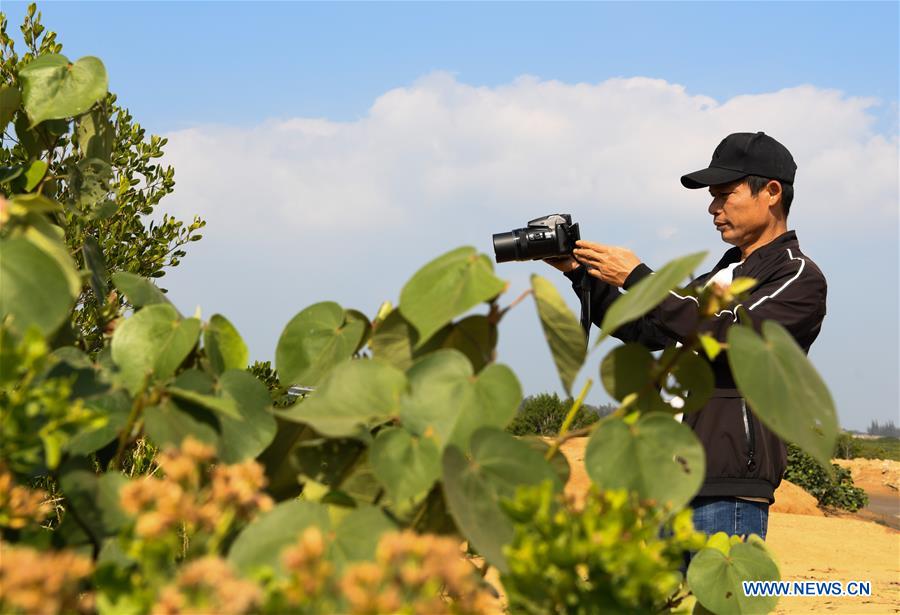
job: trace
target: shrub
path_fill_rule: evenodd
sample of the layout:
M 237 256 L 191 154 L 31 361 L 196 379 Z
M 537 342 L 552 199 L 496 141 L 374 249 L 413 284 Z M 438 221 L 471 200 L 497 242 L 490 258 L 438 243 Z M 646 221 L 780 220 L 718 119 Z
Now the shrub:
M 516 416 L 506 430 L 515 435 L 529 435 L 552 436 L 557 435 L 573 402 L 571 398 L 562 401 L 557 394 L 540 393 L 542 394 L 525 398 L 520 406 Z M 596 422 L 601 417 L 592 407 L 583 405 L 576 416 L 571 426 L 571 430 L 580 429 Z M 606 409 L 602 407 L 601 412 Z
M 858 440 L 856 440 L 851 434 L 845 433 L 839 434 L 839 436 L 835 446 L 834 457 L 842 459 L 852 459 L 860 456 L 861 448 Z
M 849 470 L 832 463 L 831 473 L 820 465 L 810 456 L 794 445 L 788 444 L 788 465 L 784 478 L 806 490 L 816 498 L 820 506 L 830 506 L 854 512 L 868 504 L 868 498 L 863 489 L 855 486 Z

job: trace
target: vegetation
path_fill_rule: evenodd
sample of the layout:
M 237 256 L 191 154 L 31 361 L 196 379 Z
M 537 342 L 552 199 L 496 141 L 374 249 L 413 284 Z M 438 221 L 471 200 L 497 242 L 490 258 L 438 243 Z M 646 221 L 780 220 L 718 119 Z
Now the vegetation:
M 796 446 L 788 444 L 788 466 L 784 476 L 785 479 L 801 487 L 814 496 L 820 505 L 838 508 L 854 512 L 868 504 L 868 498 L 863 489 L 855 486 L 849 470 L 835 464 L 830 464 L 830 469 L 826 469 L 819 463 Z
M 875 439 L 867 439 L 855 438 L 854 441 L 858 449 L 857 457 L 872 459 L 884 459 L 900 461 L 900 438 L 894 437 L 882 437 Z
M 776 600 L 743 596 L 741 580 L 778 580 L 778 567 L 761 541 L 698 537 L 685 510 L 706 474 L 703 446 L 664 400 L 678 395 L 687 413 L 705 403 L 714 386 L 709 364 L 722 350 L 721 342 L 703 333 L 703 318 L 741 300 L 752 283 L 739 278 L 727 289 L 681 288 L 698 300 L 701 318 L 682 346 L 655 356 L 637 344 L 620 345 L 600 361 L 599 380 L 617 403 L 615 411 L 582 427 L 588 441 L 583 464 L 596 489 L 581 510 L 560 499 L 569 467 L 560 452 L 592 382 L 588 379 L 550 444 L 505 432 L 522 402 L 522 387 L 512 370 L 495 360 L 499 327 L 509 308 L 498 305 L 508 285 L 495 275 L 489 258 L 465 246 L 424 264 L 401 289 L 397 308 L 385 307 L 373 318 L 328 300 L 306 307 L 286 324 L 275 348 L 275 365 L 249 364 L 247 346 L 228 318 L 214 313 L 208 320 L 182 316 L 152 280 L 178 260 L 202 223 L 145 225 L 145 217 L 171 187 L 171 172 L 153 164 L 164 141 L 145 137 L 108 94 L 106 70 L 98 58 L 67 59 L 32 5 L 22 29 L 29 52 L 15 57 L 4 19 L 0 124 L 4 135 L 0 187 L 0 420 L 3 431 L 0 477 L 0 610 L 88 612 L 482 612 L 489 591 L 482 578 L 488 567 L 497 568 L 515 606 L 540 612 L 683 610 L 695 602 L 714 613 L 770 611 Z M 738 386 L 765 424 L 824 464 L 834 450 L 838 422 L 828 390 L 791 336 L 775 322 L 751 323 L 740 309 L 740 323 L 727 334 L 727 357 Z M 551 283 L 535 275 L 530 290 L 566 395 L 589 357 L 581 326 Z M 701 262 L 703 253 L 674 260 L 615 301 L 601 326 L 606 332 L 647 313 Z M 283 388 L 298 382 L 316 389 L 305 397 L 287 397 Z M 684 578 L 677 553 L 699 549 Z
M 544 436 L 557 436 L 569 410 L 574 402 L 572 398 L 561 400 L 557 394 L 542 393 L 535 396 L 529 396 L 524 399 L 511 423 L 506 427 L 507 431 L 517 436 L 533 435 Z M 584 404 L 581 409 L 576 415 L 570 427 L 573 431 L 583 429 L 615 411 L 615 406 L 607 405 L 596 408 Z
M 893 421 L 889 421 L 881 425 L 878 421 L 873 420 L 867 430 L 867 434 L 895 438 L 900 438 L 900 428 L 896 427 Z

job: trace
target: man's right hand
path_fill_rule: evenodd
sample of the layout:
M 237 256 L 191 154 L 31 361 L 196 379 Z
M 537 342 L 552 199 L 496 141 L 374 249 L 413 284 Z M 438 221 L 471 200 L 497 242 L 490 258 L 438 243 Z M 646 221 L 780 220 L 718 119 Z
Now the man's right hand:
M 580 265 L 572 255 L 566 256 L 554 257 L 542 259 L 547 263 L 553 267 L 565 273 L 577 269 Z

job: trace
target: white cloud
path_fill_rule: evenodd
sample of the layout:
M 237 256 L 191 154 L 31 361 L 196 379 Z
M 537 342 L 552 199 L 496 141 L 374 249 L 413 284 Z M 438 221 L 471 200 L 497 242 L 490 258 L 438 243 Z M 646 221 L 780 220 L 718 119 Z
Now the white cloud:
M 719 139 L 730 132 L 764 130 L 788 145 L 798 163 L 796 210 L 815 210 L 815 220 L 845 231 L 848 218 L 859 218 L 858 226 L 880 227 L 897 219 L 897 139 L 872 133 L 874 99 L 849 97 L 835 91 L 802 86 L 764 94 L 739 96 L 720 104 L 709 97 L 689 94 L 681 86 L 647 78 L 613 79 L 597 84 L 568 84 L 525 77 L 494 88 L 469 86 L 444 73 L 433 73 L 411 85 L 386 92 L 376 100 L 365 117 L 348 123 L 308 117 L 262 124 L 249 128 L 203 126 L 170 134 L 167 158 L 178 170 L 178 205 L 246 228 L 248 210 L 256 219 L 300 229 L 312 224 L 327 230 L 368 229 L 415 223 L 470 206 L 481 212 L 516 216 L 521 212 L 594 206 L 623 209 L 634 215 L 671 217 L 696 212 L 697 196 L 679 188 L 679 175 L 704 166 Z M 853 215 L 864 207 L 865 215 Z
M 860 377 L 845 377 L 846 356 L 868 356 L 869 344 L 856 333 L 860 289 L 897 279 L 898 140 L 873 131 L 877 101 L 806 86 L 718 101 L 659 79 L 635 78 L 571 84 L 526 77 L 495 87 L 473 87 L 442 72 L 381 95 L 362 118 L 344 123 L 316 117 L 263 122 L 253 127 L 199 126 L 170 134 L 165 162 L 176 166 L 177 191 L 163 203 L 168 211 L 186 219 L 197 212 L 209 220 L 204 239 L 163 282 L 185 312 L 201 304 L 206 315 L 218 310 L 230 318 L 248 341 L 254 358 L 271 359 L 282 327 L 299 309 L 327 298 L 372 314 L 382 300 L 396 300 L 403 284 L 425 261 L 463 244 L 491 252 L 490 234 L 524 225 L 528 219 L 552 212 L 572 212 L 587 239 L 629 247 L 654 268 L 679 255 L 707 248 L 711 263 L 725 250 L 707 215 L 708 194 L 681 188 L 680 175 L 706 166 L 719 139 L 731 132 L 765 130 L 790 148 L 799 166 L 791 220 L 806 248 L 830 277 L 829 316 L 812 356 L 820 357 L 842 412 L 853 412 L 861 399 L 878 400 L 887 412 L 897 407 L 898 350 L 890 343 Z M 499 355 L 518 372 L 527 393 L 560 389 L 533 307 L 526 301 L 504 319 Z M 511 282 L 508 302 L 529 285 L 528 274 L 539 271 L 565 290 L 566 280 L 541 263 L 498 265 L 498 273 Z M 897 295 L 895 289 L 869 319 L 888 337 L 896 337 Z M 581 376 L 596 375 L 597 352 Z M 852 414 L 843 417 L 851 426 L 862 427 Z M 577 310 L 575 294 L 565 292 L 571 306 Z M 598 387 L 592 401 L 604 401 Z

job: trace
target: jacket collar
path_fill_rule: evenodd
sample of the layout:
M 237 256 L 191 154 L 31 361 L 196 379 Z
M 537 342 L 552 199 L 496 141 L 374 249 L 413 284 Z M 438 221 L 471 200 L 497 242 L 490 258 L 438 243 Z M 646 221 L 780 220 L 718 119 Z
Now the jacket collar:
M 767 260 L 776 254 L 782 253 L 785 249 L 792 248 L 799 248 L 799 243 L 795 231 L 791 230 L 780 235 L 770 242 L 762 246 L 753 252 L 745 261 L 741 268 L 751 266 L 755 263 Z M 741 260 L 741 251 L 739 247 L 735 246 L 725 252 L 723 256 L 713 270 L 716 271 Z

